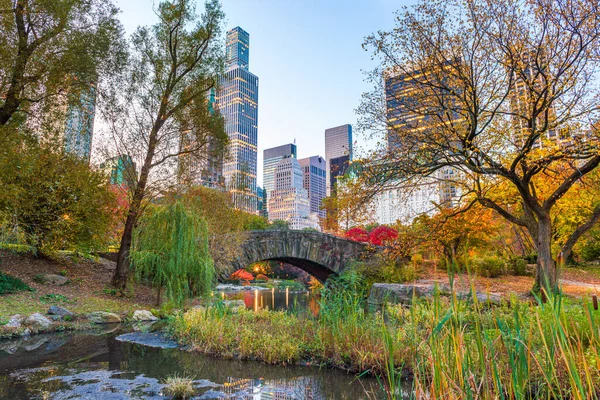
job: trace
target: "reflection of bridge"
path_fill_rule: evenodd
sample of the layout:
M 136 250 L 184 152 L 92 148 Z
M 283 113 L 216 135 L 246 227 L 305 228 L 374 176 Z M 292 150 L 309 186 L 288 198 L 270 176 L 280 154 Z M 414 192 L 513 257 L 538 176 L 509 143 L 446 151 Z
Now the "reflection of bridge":
M 365 244 L 314 231 L 278 230 L 272 231 L 249 231 L 248 236 L 242 245 L 241 254 L 231 264 L 219 269 L 221 277 L 225 278 L 238 269 L 244 268 L 253 263 L 270 260 L 284 262 L 298 267 L 312 275 L 323 283 L 332 274 L 339 274 L 351 261 L 364 259 L 369 254 L 367 245 Z

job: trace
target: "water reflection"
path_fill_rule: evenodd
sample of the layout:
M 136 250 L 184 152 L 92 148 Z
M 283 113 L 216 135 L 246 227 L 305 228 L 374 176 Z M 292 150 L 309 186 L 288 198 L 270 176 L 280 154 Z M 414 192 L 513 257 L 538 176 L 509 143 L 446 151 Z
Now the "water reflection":
M 307 291 L 292 291 L 288 289 L 284 290 L 247 290 L 239 292 L 231 292 L 223 291 L 220 295 L 222 299 L 229 300 L 243 300 L 246 308 L 257 311 L 265 309 L 270 310 L 288 310 L 292 311 L 309 310 L 312 314 L 317 315 L 319 310 L 318 296 Z
M 164 398 L 162 394 L 164 378 L 175 374 L 193 377 L 199 399 L 217 398 L 262 400 L 269 399 L 360 399 L 375 398 L 366 394 L 377 391 L 377 383 L 371 379 L 356 380 L 354 376 L 338 371 L 304 366 L 290 367 L 275 367 L 260 363 L 217 359 L 177 349 L 162 349 L 121 342 L 114 338 L 123 331 L 103 335 L 91 334 L 59 334 L 39 336 L 29 345 L 24 342 L 0 342 L 0 399 L 155 399 Z

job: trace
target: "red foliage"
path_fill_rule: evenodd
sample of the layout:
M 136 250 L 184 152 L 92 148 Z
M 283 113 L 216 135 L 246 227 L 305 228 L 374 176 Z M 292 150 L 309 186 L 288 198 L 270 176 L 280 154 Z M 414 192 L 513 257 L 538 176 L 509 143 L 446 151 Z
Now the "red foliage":
M 347 239 L 355 241 L 360 242 L 366 243 L 369 242 L 369 234 L 365 229 L 361 228 L 353 228 L 346 231 L 345 236 Z
M 371 244 L 379 246 L 384 245 L 398 238 L 398 232 L 394 229 L 383 225 L 373 229 L 369 235 L 369 241 Z
M 231 274 L 230 279 L 235 280 L 242 280 L 247 281 L 254 280 L 254 276 L 252 274 L 248 272 L 243 269 L 240 269 Z
M 266 275 L 262 274 L 258 274 L 256 277 L 256 279 L 261 280 L 268 281 L 269 279 Z

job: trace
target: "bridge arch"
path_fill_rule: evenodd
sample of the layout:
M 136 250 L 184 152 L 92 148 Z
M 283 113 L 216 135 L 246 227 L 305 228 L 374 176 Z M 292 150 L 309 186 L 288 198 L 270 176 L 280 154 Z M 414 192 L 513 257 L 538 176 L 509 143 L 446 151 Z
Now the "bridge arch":
M 368 245 L 315 231 L 280 230 L 272 231 L 252 231 L 247 234 L 238 257 L 227 265 L 221 268 L 221 278 L 225 278 L 235 271 L 257 262 L 264 261 L 280 261 L 296 266 L 310 274 L 323 283 L 330 275 L 341 273 L 352 261 L 363 259 L 369 255 Z

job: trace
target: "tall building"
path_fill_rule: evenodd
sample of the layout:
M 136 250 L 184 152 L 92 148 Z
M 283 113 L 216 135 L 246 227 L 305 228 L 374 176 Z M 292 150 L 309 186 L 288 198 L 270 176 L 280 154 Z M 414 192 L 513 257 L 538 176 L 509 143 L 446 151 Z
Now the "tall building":
M 273 221 L 280 220 L 287 221 L 292 229 L 318 228 L 318 218 L 316 214 L 311 214 L 308 192 L 303 185 L 303 172 L 297 159 L 293 157 L 288 157 L 281 160 L 276 167 L 275 176 L 275 188 L 272 192 L 268 202 L 268 215 L 269 221 Z
M 132 187 L 134 186 L 137 179 L 136 165 L 130 155 L 119 155 L 108 159 L 104 163 L 100 164 L 100 168 L 105 171 L 109 176 L 109 183 L 112 185 Z
M 350 161 L 352 161 L 352 126 L 349 124 L 331 128 L 325 130 L 325 157 L 327 165 L 331 165 L 331 159 L 343 156 L 348 156 Z M 326 183 L 327 185 L 327 196 L 331 196 L 331 189 L 330 180 L 331 182 L 329 171 L 327 171 Z
M 231 192 L 234 207 L 252 213 L 256 213 L 257 207 L 257 167 L 258 107 L 258 78 L 249 71 L 249 34 L 239 27 L 227 31 L 226 39 L 227 69 L 220 82 L 220 86 L 216 100 L 218 108 L 225 121 L 225 127 L 230 142 L 229 153 L 223 164 L 223 175 L 226 189 Z
M 339 178 L 345 175 L 348 170 L 350 166 L 350 159 L 349 155 L 345 155 L 338 157 L 332 158 L 329 162 L 328 168 L 327 170 L 329 178 L 328 182 L 330 189 L 330 195 L 335 195 L 336 184 Z
M 178 181 L 180 185 L 203 186 L 214 189 L 223 190 L 225 186 L 223 174 L 223 155 L 216 138 L 210 137 L 202 137 L 200 148 L 195 151 L 185 152 L 185 150 L 191 150 L 194 146 L 199 147 L 193 126 L 182 129 L 181 133 L 179 146 L 183 154 L 178 157 Z M 213 88 L 208 94 L 207 99 L 207 108 L 212 115 L 215 111 L 215 92 Z
M 96 90 L 95 85 L 90 85 L 88 90 L 83 90 L 74 98 L 69 99 L 67 107 L 65 127 L 64 130 L 64 148 L 67 153 L 73 154 L 89 163 L 90 159 L 94 123 L 96 102 Z
M 263 187 L 257 186 L 257 211 L 258 215 L 263 216 L 267 216 L 266 207 L 267 205 L 265 200 L 266 198 L 266 192 Z
M 310 212 L 316 214 L 321 218 L 325 218 L 326 214 L 325 210 L 321 209 L 322 201 L 326 196 L 326 177 L 327 165 L 325 160 L 319 156 L 313 156 L 299 160 L 299 163 L 303 171 L 303 187 L 307 190 L 310 203 Z
M 270 195 L 275 188 L 275 170 L 280 161 L 289 157 L 297 158 L 297 150 L 296 145 L 291 143 L 264 150 L 263 155 L 263 187 L 267 194 L 267 204 Z
M 444 102 L 444 93 L 428 93 L 434 90 L 430 86 L 422 83 L 424 76 L 430 76 L 433 81 L 437 79 L 445 80 L 447 75 L 445 66 L 437 70 L 420 70 L 399 72 L 392 70 L 386 71 L 384 78 L 385 85 L 387 131 L 387 144 L 389 153 L 395 150 L 409 151 L 420 144 L 411 139 L 411 132 L 435 131 L 439 129 L 445 129 L 446 124 L 457 126 L 465 121 L 458 113 L 450 113 L 451 120 L 442 122 L 431 116 L 437 112 L 437 108 L 430 113 L 424 98 L 435 96 L 436 100 Z M 398 198 L 395 206 L 399 208 L 396 213 L 399 219 L 403 221 L 411 220 L 434 202 L 439 205 L 452 206 L 458 197 L 458 188 L 454 181 L 456 177 L 454 169 L 450 167 L 435 172 L 429 179 L 418 183 L 428 186 L 423 189 L 417 186 L 410 187 L 406 186 L 399 191 L 394 188 L 385 191 L 381 197 L 390 196 Z M 421 202 L 413 197 L 412 192 L 423 198 L 423 193 L 429 193 L 422 204 L 430 204 L 422 207 L 413 205 Z

